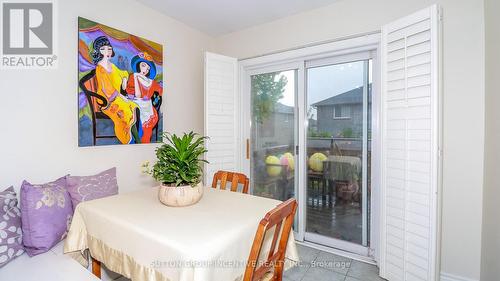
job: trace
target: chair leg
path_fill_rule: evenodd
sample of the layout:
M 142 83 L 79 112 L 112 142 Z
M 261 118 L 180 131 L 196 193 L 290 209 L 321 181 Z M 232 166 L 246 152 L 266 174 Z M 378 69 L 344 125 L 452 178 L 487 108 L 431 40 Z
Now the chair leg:
M 326 180 L 322 179 L 321 182 L 321 197 L 322 207 L 325 207 L 326 201 Z
M 92 257 L 92 272 L 97 278 L 101 279 L 101 262 L 97 260 Z
M 96 146 L 97 132 L 97 130 L 96 125 L 97 127 L 96 121 L 96 117 L 94 112 L 93 115 L 94 113 L 92 120 L 93 139 L 93 146 Z
M 333 205 L 333 198 L 332 200 L 333 192 L 333 181 L 329 180 L 327 182 L 327 186 L 328 190 L 327 188 L 328 198 L 328 203 L 330 207 L 330 209 Z

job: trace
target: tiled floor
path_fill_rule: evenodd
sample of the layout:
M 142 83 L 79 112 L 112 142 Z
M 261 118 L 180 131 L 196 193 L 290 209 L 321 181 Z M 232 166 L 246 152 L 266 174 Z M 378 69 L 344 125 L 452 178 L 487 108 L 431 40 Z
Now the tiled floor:
M 378 269 L 376 266 L 356 261 L 329 253 L 301 245 L 297 245 L 301 261 L 300 265 L 284 272 L 284 281 L 384 281 L 384 279 L 378 277 Z M 116 281 L 129 281 L 129 279 L 120 276 Z
M 352 260 L 348 258 L 336 255 L 304 246 L 297 245 L 301 262 L 300 266 L 291 269 L 285 272 L 284 276 L 284 280 L 289 281 L 382 281 L 385 279 L 378 277 L 378 269 L 376 266 Z

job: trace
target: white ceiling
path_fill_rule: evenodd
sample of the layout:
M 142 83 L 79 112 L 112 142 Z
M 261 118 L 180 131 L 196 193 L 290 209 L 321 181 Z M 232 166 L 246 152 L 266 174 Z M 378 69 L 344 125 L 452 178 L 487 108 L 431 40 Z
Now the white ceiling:
M 298 13 L 317 8 L 331 4 L 338 0 L 138 0 L 144 4 L 192 27 L 213 36 L 217 36 L 229 33 Z

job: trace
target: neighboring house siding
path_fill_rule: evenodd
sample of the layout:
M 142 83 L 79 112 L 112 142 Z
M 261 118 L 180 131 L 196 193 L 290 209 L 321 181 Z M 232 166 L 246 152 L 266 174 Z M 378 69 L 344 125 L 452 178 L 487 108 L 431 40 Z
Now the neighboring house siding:
M 294 138 L 294 107 L 289 106 L 278 103 L 275 106 L 274 111 L 261 123 L 256 123 L 252 132 L 252 139 L 255 143 L 253 145 L 254 149 L 260 150 L 261 149 L 266 149 L 278 146 L 286 146 L 293 147 L 295 139 Z
M 316 132 L 323 136 L 325 132 L 334 137 L 351 137 L 351 136 L 341 135 L 345 130 L 351 129 L 352 130 L 352 137 L 359 137 L 362 135 L 363 127 L 363 87 L 359 87 L 338 95 L 336 95 L 313 104 L 312 107 L 316 108 L 317 120 L 317 128 Z M 371 83 L 368 90 L 369 93 L 368 100 L 368 116 L 371 116 Z M 371 123 L 371 118 L 368 118 L 368 130 L 370 133 Z M 335 107 L 339 111 L 336 115 Z M 342 118 L 334 118 L 336 117 L 344 117 Z
M 288 145 L 293 146 L 294 140 L 294 123 L 293 119 L 294 115 L 286 113 L 274 113 L 266 120 L 261 124 L 257 125 L 259 129 L 258 130 L 258 135 L 254 140 L 258 142 L 257 147 L 261 149 L 270 147 L 275 146 Z
M 362 104 L 352 104 L 348 105 L 344 105 L 350 107 L 350 114 L 349 118 L 343 119 L 334 119 L 334 105 L 322 106 L 317 106 L 317 128 L 318 132 L 327 132 L 335 137 L 340 136 L 343 130 L 348 128 L 352 129 L 354 136 L 360 136 L 362 133 L 363 120 L 362 109 Z

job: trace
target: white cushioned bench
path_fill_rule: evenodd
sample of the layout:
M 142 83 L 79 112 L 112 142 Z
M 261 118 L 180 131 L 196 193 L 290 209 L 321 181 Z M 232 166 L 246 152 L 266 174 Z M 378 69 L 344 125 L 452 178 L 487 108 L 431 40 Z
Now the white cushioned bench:
M 18 257 L 0 269 L 0 280 L 5 281 L 91 281 L 101 281 L 85 268 L 76 261 L 69 257 L 63 254 L 62 250 L 63 242 L 61 242 L 51 250 L 43 254 L 35 256 L 30 258 L 26 253 L 19 257 Z

